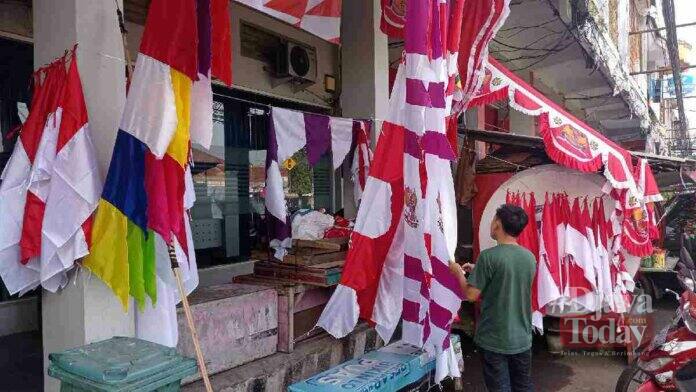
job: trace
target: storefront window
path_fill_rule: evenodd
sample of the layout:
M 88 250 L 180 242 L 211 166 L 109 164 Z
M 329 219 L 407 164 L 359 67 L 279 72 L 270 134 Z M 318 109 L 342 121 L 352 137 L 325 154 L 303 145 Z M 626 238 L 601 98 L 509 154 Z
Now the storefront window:
M 203 267 L 268 257 L 268 244 L 264 205 L 265 183 L 265 168 L 270 108 L 264 104 L 220 95 L 214 100 L 214 124 L 212 145 L 209 151 L 193 144 L 193 164 L 192 171 L 195 185 L 196 201 L 191 211 L 193 236 L 199 267 Z M 288 209 L 291 213 L 301 208 L 315 208 L 315 195 L 318 200 L 331 199 L 321 195 L 330 191 L 331 170 L 324 170 L 321 162 L 314 170 L 309 166 L 305 151 L 301 150 L 281 169 Z M 325 157 L 326 162 L 330 162 L 330 157 Z

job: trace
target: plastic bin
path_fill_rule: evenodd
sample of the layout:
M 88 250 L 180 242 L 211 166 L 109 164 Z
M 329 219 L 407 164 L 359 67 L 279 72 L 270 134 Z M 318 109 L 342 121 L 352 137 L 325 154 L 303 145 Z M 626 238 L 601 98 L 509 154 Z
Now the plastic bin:
M 107 340 L 49 355 L 48 375 L 61 380 L 61 392 L 94 391 L 132 391 L 147 392 L 151 391 L 166 392 L 179 391 L 182 379 L 197 372 L 196 360 L 179 355 L 176 349 L 134 338 L 122 337 L 115 337 Z

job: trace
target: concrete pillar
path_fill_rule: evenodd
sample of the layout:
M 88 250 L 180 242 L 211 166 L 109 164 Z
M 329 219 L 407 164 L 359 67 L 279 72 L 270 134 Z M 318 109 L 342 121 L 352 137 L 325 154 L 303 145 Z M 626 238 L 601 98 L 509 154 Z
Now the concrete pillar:
M 78 63 L 87 106 L 92 137 L 95 144 L 103 179 L 107 170 L 125 97 L 124 55 L 121 37 L 118 27 L 115 0 L 33 0 L 34 53 L 35 68 L 47 63 L 78 43 Z M 112 292 L 101 280 L 81 270 L 76 277 L 73 273 L 70 284 L 61 292 L 54 294 L 44 291 L 42 295 L 42 319 L 44 367 L 48 366 L 48 354 L 54 352 L 108 338 L 115 335 L 134 336 L 134 321 L 132 313 L 126 314 Z M 44 384 L 46 391 L 58 391 L 59 383 L 45 374 Z
M 351 0 L 343 2 L 342 10 L 341 53 L 341 106 L 343 116 L 347 117 L 383 120 L 388 110 L 388 68 L 389 64 L 387 38 L 380 30 L 380 22 L 381 12 L 379 0 Z M 354 217 L 356 208 L 353 202 L 353 187 L 348 178 L 348 169 L 344 166 L 345 179 L 343 197 L 346 217 Z M 381 121 L 377 121 L 373 133 L 373 145 L 380 130 Z

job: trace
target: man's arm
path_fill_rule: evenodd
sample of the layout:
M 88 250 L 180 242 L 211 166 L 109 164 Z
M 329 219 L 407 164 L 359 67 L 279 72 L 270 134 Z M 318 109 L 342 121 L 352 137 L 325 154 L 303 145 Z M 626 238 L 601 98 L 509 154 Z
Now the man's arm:
M 469 270 L 473 269 L 473 265 L 467 263 L 463 267 L 453 261 L 449 261 L 449 266 L 451 271 L 456 278 L 460 286 L 465 300 L 472 302 L 478 301 L 481 291 L 468 283 L 464 270 L 465 269 Z

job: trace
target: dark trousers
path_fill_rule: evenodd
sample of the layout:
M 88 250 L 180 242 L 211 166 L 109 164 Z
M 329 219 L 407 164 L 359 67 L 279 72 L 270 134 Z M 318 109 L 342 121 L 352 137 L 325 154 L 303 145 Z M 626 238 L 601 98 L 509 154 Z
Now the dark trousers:
M 488 392 L 533 392 L 533 387 L 531 377 L 531 350 L 516 354 L 509 355 L 492 352 L 484 349 L 480 349 L 483 365 L 484 379 Z

